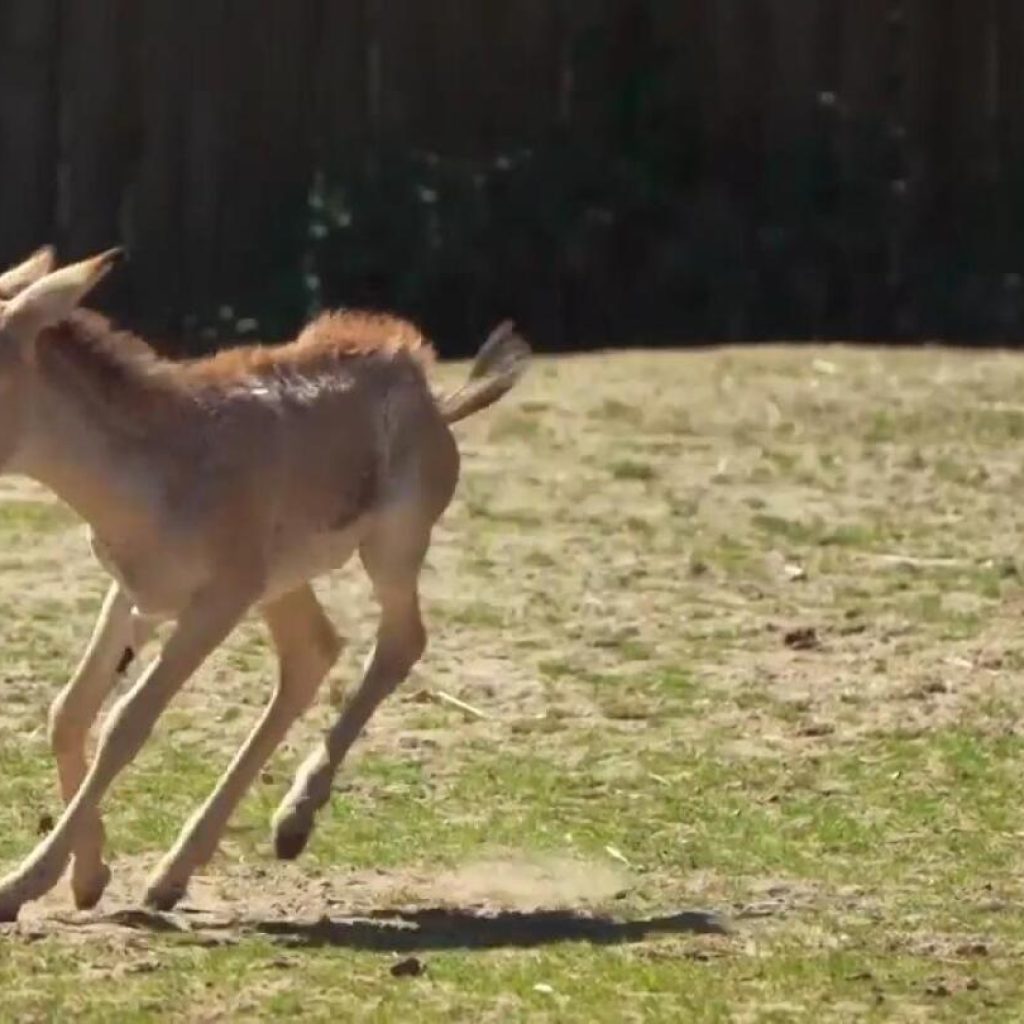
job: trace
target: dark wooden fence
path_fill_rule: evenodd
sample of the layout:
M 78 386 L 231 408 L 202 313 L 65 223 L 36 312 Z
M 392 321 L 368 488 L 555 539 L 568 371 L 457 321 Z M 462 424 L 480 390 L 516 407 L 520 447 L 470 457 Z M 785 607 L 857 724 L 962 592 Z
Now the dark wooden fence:
M 0 259 L 9 261 L 50 238 L 67 258 L 123 241 L 132 257 L 98 300 L 129 322 L 196 348 L 239 334 L 286 335 L 317 304 L 384 304 L 416 316 L 452 353 L 474 344 L 488 321 L 512 313 L 547 347 L 769 337 L 1018 339 L 1024 335 L 1024 2 L 1018 0 L 305 0 L 0 0 Z

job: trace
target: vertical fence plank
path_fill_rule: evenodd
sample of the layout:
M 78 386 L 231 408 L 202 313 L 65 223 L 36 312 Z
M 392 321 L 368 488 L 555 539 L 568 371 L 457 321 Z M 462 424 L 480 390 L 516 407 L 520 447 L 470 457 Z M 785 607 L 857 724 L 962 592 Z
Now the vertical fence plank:
M 654 0 L 652 32 L 654 36 L 659 76 L 664 91 L 661 127 L 669 137 L 670 158 L 696 181 L 706 172 L 707 140 L 713 129 L 715 77 L 716 67 L 714 56 L 714 18 L 711 6 L 702 0 Z
M 1005 268 L 1024 272 L 1024 250 L 1018 250 L 1012 239 L 1024 240 L 1024 6 L 1015 0 L 997 0 L 996 17 L 996 32 L 998 69 L 996 81 L 997 94 L 997 158 L 1001 185 L 1000 196 L 1006 212 L 1003 227 L 1002 261 Z
M 128 240 L 132 249 L 130 310 L 136 322 L 150 334 L 177 337 L 185 304 L 184 193 L 183 170 L 186 136 L 183 103 L 188 81 L 191 20 L 186 16 L 188 8 L 172 0 L 147 0 L 142 4 L 139 37 L 138 87 L 139 91 L 138 150 L 133 178 L 128 188 Z
M 354 0 L 343 4 L 324 0 L 320 7 L 319 42 L 315 50 L 312 105 L 315 170 L 319 176 L 314 217 L 316 234 L 310 245 L 309 264 L 316 285 L 311 304 L 367 304 L 365 283 L 352 265 L 357 261 L 368 263 L 376 254 L 352 241 L 354 191 L 374 170 L 378 153 L 378 138 L 381 128 L 381 72 L 377 23 L 383 0 Z
M 462 0 L 437 0 L 433 3 L 408 5 L 380 4 L 376 17 L 377 41 L 380 64 L 380 126 L 383 137 L 391 144 L 452 155 L 473 148 L 479 117 L 481 55 L 469 35 Z
M 60 204 L 63 240 L 70 256 L 79 256 L 118 241 L 118 215 L 125 184 L 133 117 L 129 105 L 134 95 L 134 84 L 131 80 L 128 57 L 137 41 L 133 36 L 135 6 L 128 0 L 68 0 L 63 9 L 60 91 L 61 119 L 61 156 L 66 165 L 66 182 Z
M 232 0 L 208 0 L 191 8 L 187 48 L 180 56 L 189 71 L 179 93 L 182 123 L 181 154 L 182 193 L 181 219 L 182 233 L 182 304 L 179 315 L 185 318 L 189 334 L 198 330 L 215 331 L 218 297 L 230 309 L 236 302 L 233 276 L 237 269 L 226 266 L 223 257 L 225 230 L 223 221 L 228 177 L 236 149 L 245 98 L 237 72 L 238 62 L 249 44 L 246 35 L 234 40 L 230 52 L 226 43 L 240 26 L 234 17 Z M 230 183 L 236 189 L 246 189 L 245 178 Z
M 995 137 L 998 184 L 994 194 L 1000 215 L 994 229 L 993 256 L 1000 282 L 995 329 L 995 336 L 1001 340 L 1020 340 L 1024 335 L 1024 6 L 1014 0 L 996 0 L 994 14 L 994 38 L 996 46 L 996 126 Z
M 541 136 L 557 115 L 558 67 L 557 8 L 548 0 L 511 0 L 502 4 L 482 4 L 466 0 L 438 0 L 428 5 L 378 5 L 376 21 L 381 73 L 382 127 L 386 137 L 410 146 L 453 156 L 479 156 Z
M 656 336 L 666 331 L 677 332 L 680 339 L 705 337 L 728 329 L 728 308 L 735 308 L 736 233 L 728 202 L 707 175 L 713 149 L 716 75 L 714 18 L 710 5 L 701 0 L 651 0 L 648 44 L 635 49 L 633 60 L 644 87 L 639 106 L 639 130 L 637 158 L 643 171 L 656 183 L 656 210 L 642 220 L 631 246 L 643 257 L 635 275 L 631 302 L 643 310 L 642 330 Z M 678 295 L 694 296 L 681 318 Z M 622 325 L 623 336 L 630 331 L 629 324 Z
M 1003 214 L 998 208 L 996 187 L 998 178 L 996 122 L 997 104 L 994 28 L 995 6 L 992 0 L 981 0 L 973 5 L 953 4 L 951 11 L 951 59 L 945 73 L 950 81 L 946 92 L 950 106 L 948 189 L 953 271 L 957 279 L 956 305 L 949 320 L 959 334 L 971 336 L 990 331 L 993 306 L 994 271 L 997 260 L 994 237 Z
M 311 174 L 312 86 L 316 3 L 300 0 L 287 5 L 219 0 L 193 5 L 146 0 L 141 24 L 141 149 L 134 186 L 133 223 L 136 235 L 136 305 L 155 329 L 193 333 L 201 329 L 208 342 L 233 334 L 238 317 L 257 317 L 270 335 L 289 329 L 302 312 L 301 275 L 305 199 Z M 265 321 L 276 308 L 279 322 Z
M 907 185 L 908 248 L 912 265 L 908 270 L 912 292 L 909 330 L 922 329 L 936 333 L 941 318 L 933 316 L 929 304 L 918 292 L 927 280 L 935 281 L 943 292 L 948 293 L 952 285 L 948 272 L 947 192 L 949 161 L 948 133 L 949 123 L 948 97 L 944 83 L 949 47 L 949 0 L 907 0 L 905 7 L 907 68 L 905 110 L 909 173 Z
M 770 69 L 769 52 L 765 44 L 768 25 L 766 16 L 767 10 L 762 0 L 720 0 L 714 7 L 715 58 L 717 73 L 710 173 L 724 182 L 750 204 L 757 205 L 762 177 L 764 151 L 763 124 Z
M 837 92 L 836 98 L 846 122 L 846 136 L 844 140 L 844 158 L 854 163 L 861 157 L 860 146 L 864 133 L 876 131 L 883 126 L 888 113 L 886 80 L 894 70 L 890 62 L 891 55 L 887 37 L 890 29 L 889 17 L 893 0 L 860 0 L 855 4 L 840 3 L 831 8 L 831 16 L 838 22 L 841 41 L 841 51 L 833 79 Z
M 997 0 L 996 15 L 996 32 L 998 71 L 996 81 L 998 93 L 998 157 L 1004 179 L 1024 183 L 1024 5 L 1015 0 Z
M 909 207 L 912 231 L 909 242 L 913 255 L 913 312 L 907 331 L 939 334 L 951 330 L 961 337 L 974 333 L 986 318 L 984 284 L 976 270 L 986 262 L 984 234 L 977 231 L 984 219 L 985 196 L 992 187 L 992 148 L 994 121 L 992 50 L 989 32 L 990 4 L 983 3 L 968 9 L 953 0 L 908 0 L 910 63 L 908 129 L 914 161 Z
M 714 334 L 738 339 L 755 333 L 758 319 L 758 240 L 756 228 L 764 215 L 765 155 L 764 123 L 771 68 L 768 34 L 768 9 L 763 0 L 721 0 L 712 6 L 711 47 L 715 80 L 709 90 L 705 169 L 714 199 L 709 220 L 714 230 L 700 235 L 703 244 L 714 257 L 717 272 L 708 283 L 713 309 L 711 324 Z M 718 239 L 720 234 L 728 243 L 723 248 Z
M 768 8 L 769 30 L 765 43 L 771 49 L 764 125 L 765 139 L 765 213 L 771 227 L 761 247 L 764 281 L 765 328 L 770 335 L 814 336 L 820 332 L 825 313 L 828 268 L 825 258 L 823 209 L 821 196 L 823 145 L 821 114 L 822 70 L 819 61 L 823 40 L 820 0 L 771 0 Z
M 354 152 L 370 146 L 376 100 L 377 53 L 372 28 L 376 0 L 351 0 L 342 4 L 325 0 L 320 7 L 319 39 L 312 52 L 314 67 L 312 115 L 314 119 L 315 139 L 318 155 L 329 167 L 345 164 Z
M 8 0 L 0 5 L 0 174 L 0 264 L 5 265 L 52 237 L 56 186 L 57 116 L 56 77 L 57 0 Z
M 310 60 L 316 27 L 315 9 L 310 0 L 295 0 L 285 6 L 272 0 L 248 0 L 247 4 L 208 2 L 203 9 L 193 37 L 193 76 L 188 97 L 186 236 L 188 259 L 187 288 L 192 310 L 206 324 L 224 307 L 222 331 L 230 333 L 238 317 L 258 319 L 261 329 L 273 336 L 303 312 L 299 261 L 304 243 L 305 204 L 312 171 L 312 103 L 315 66 Z M 280 315 L 267 320 L 276 307 Z
M 501 4 L 475 4 L 471 34 L 473 45 L 486 55 L 478 83 L 482 93 L 481 122 L 477 129 L 481 152 L 491 154 L 513 147 L 528 145 L 545 137 L 556 120 L 559 85 L 560 42 L 556 4 L 548 0 L 509 0 Z
M 768 7 L 770 34 L 762 43 L 771 47 L 771 72 L 768 91 L 765 128 L 771 149 L 775 152 L 789 152 L 804 145 L 813 135 L 820 88 L 818 59 L 819 0 L 770 0 Z
M 902 50 L 892 35 L 897 29 L 890 20 L 892 0 L 860 0 L 855 4 L 841 3 L 832 10 L 837 23 L 839 55 L 831 79 L 834 96 L 833 124 L 836 132 L 839 185 L 837 234 L 842 256 L 832 285 L 842 310 L 841 319 L 850 338 L 871 337 L 889 328 L 889 254 L 887 238 L 892 229 L 893 198 L 897 179 L 907 171 L 893 160 L 893 145 L 904 119 L 897 102 L 904 83 L 898 58 Z
M 568 128 L 573 138 L 582 144 L 595 148 L 605 148 L 608 134 L 609 87 L 610 63 L 607 55 L 609 38 L 613 31 L 617 0 L 596 0 L 589 4 L 575 3 L 571 0 L 562 0 L 564 5 L 565 59 L 566 76 L 569 84 L 567 101 Z
M 131 163 L 138 132 L 138 117 L 134 57 L 138 41 L 138 6 L 130 0 L 67 0 L 62 9 L 60 84 L 60 159 L 63 170 L 57 204 L 58 234 L 64 256 L 76 258 L 125 241 L 122 206 L 132 171 Z M 128 294 L 130 267 L 108 279 L 92 302 L 117 308 Z

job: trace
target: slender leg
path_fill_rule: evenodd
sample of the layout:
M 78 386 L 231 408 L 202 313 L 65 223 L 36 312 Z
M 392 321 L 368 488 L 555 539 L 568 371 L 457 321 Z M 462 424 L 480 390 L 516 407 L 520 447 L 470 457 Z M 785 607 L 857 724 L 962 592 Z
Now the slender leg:
M 222 585 L 199 592 L 185 609 L 162 651 L 136 682 L 132 689 L 114 705 L 106 722 L 91 767 L 53 830 L 15 870 L 0 881 L 0 920 L 14 920 L 23 903 L 41 897 L 59 880 L 85 825 L 94 820 L 104 795 L 121 770 L 133 760 L 150 734 L 157 719 L 177 691 L 207 657 L 225 639 L 258 592 L 248 587 L 226 588 Z
M 146 894 L 146 903 L 167 911 L 181 898 L 194 871 L 211 859 L 231 815 L 264 764 L 283 739 L 293 723 L 311 704 L 319 686 L 339 654 L 342 644 L 310 586 L 305 585 L 264 606 L 263 611 L 279 660 L 279 678 L 277 688 L 267 708 L 208 799 L 184 827 L 176 843 L 155 871 Z
M 61 794 L 65 804 L 70 802 L 86 773 L 86 743 L 91 728 L 117 677 L 148 638 L 149 626 L 137 623 L 133 616 L 131 600 L 115 582 L 109 588 L 86 650 L 72 678 L 51 705 L 49 719 L 49 737 L 56 760 Z M 75 845 L 71 884 L 76 905 L 83 909 L 95 905 L 109 881 L 109 870 L 103 860 L 104 831 L 100 815 L 96 813 L 84 820 Z
M 312 831 L 316 812 L 328 802 L 333 780 L 348 751 L 381 702 L 395 690 L 421 656 L 426 646 L 426 635 L 420 613 L 418 594 L 418 576 L 430 536 L 422 537 L 422 529 L 413 533 L 419 542 L 413 543 L 401 529 L 389 532 L 380 531 L 362 545 L 360 552 L 382 610 L 375 645 L 357 690 L 349 696 L 339 716 L 322 741 L 300 767 L 292 786 L 275 815 L 272 824 L 277 857 L 292 860 L 302 852 Z

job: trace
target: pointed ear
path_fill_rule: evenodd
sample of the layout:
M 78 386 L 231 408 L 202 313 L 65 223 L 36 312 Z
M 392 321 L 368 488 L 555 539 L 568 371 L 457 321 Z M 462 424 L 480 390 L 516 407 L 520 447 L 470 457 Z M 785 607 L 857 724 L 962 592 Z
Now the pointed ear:
M 115 248 L 83 261 L 62 268 L 44 276 L 16 295 L 3 310 L 2 325 L 22 338 L 31 339 L 42 330 L 68 317 L 92 288 L 105 276 L 123 254 L 121 248 Z
M 10 299 L 30 285 L 52 271 L 55 265 L 55 254 L 52 246 L 46 244 L 35 251 L 23 261 L 0 275 L 0 299 Z

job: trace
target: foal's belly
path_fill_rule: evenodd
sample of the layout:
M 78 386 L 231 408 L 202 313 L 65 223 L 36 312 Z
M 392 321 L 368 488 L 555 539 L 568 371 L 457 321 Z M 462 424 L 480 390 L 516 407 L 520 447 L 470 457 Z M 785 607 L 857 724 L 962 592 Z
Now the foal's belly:
M 127 557 L 124 552 L 116 552 L 93 534 L 92 547 L 98 560 L 131 598 L 139 613 L 148 617 L 175 618 L 195 592 L 214 578 L 218 566 L 207 564 L 195 554 L 178 551 L 161 558 Z M 275 598 L 314 578 L 341 567 L 350 559 L 362 536 L 361 523 L 357 521 L 342 529 L 286 538 L 269 555 L 264 589 L 255 603 Z
M 357 522 L 339 530 L 308 535 L 283 545 L 273 557 L 268 570 L 268 582 L 264 598 L 272 598 L 278 596 L 310 580 L 339 568 L 346 564 L 356 549 L 362 536 L 361 524 Z
M 115 550 L 93 534 L 91 544 L 95 556 L 131 599 L 138 613 L 144 616 L 163 619 L 176 617 L 192 595 L 204 583 L 204 568 L 196 557 L 189 557 L 183 552 L 175 552 L 164 557 L 132 555 Z

